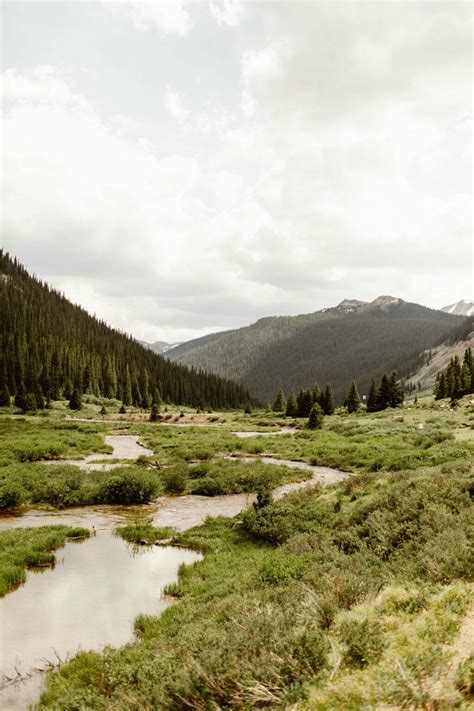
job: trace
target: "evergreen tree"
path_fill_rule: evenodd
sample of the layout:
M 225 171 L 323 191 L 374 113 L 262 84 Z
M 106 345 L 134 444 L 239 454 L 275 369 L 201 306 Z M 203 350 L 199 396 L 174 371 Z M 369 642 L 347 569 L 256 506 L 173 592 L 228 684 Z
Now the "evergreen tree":
M 320 405 L 317 403 L 312 406 L 310 411 L 307 426 L 310 429 L 321 429 L 323 425 L 324 418 L 324 414 L 322 409 Z
M 328 383 L 326 386 L 322 405 L 324 414 L 329 416 L 335 413 L 335 403 L 331 384 Z
M 400 381 L 397 376 L 395 372 L 392 372 L 390 379 L 390 401 L 389 403 L 390 407 L 395 408 L 403 404 L 404 398 L 404 391 Z
M 5 382 L 0 388 L 0 407 L 6 407 L 10 406 L 10 394 L 8 388 L 8 386 Z
M 45 408 L 45 402 L 43 392 L 40 384 L 39 385 L 39 381 L 34 388 L 35 402 L 36 400 L 37 409 L 41 410 Z
M 26 395 L 25 401 L 22 410 L 24 413 L 29 412 L 34 412 L 37 408 L 37 404 L 36 399 L 34 393 L 30 392 L 29 391 Z
M 376 385 L 374 381 L 373 381 L 370 387 L 366 406 L 367 412 L 376 412 L 378 409 L 378 399 L 377 397 L 378 393 Z
M 159 410 L 157 405 L 153 404 L 151 408 L 149 420 L 152 422 L 156 422 L 159 418 Z
M 82 408 L 82 399 L 80 391 L 76 388 L 73 391 L 68 405 L 71 410 L 81 410 Z
M 125 374 L 125 380 L 123 392 L 123 396 L 122 400 L 124 405 L 129 407 L 132 403 L 132 385 L 129 367 L 127 363 Z
M 286 417 L 296 417 L 298 413 L 298 407 L 296 399 L 294 392 L 291 392 L 289 396 L 287 401 L 286 412 Z
M 282 413 L 286 411 L 286 399 L 284 393 L 282 389 L 280 389 L 278 393 L 275 401 L 273 406 L 273 410 L 276 412 Z
M 352 383 L 347 397 L 345 403 L 346 408 L 349 413 L 354 413 L 358 411 L 360 407 L 361 401 L 357 386 L 354 380 Z
M 385 409 L 390 406 L 392 395 L 392 390 L 389 377 L 385 372 L 382 377 L 380 386 L 378 390 L 377 397 L 377 410 L 381 411 Z
M 126 414 L 126 409 L 123 403 L 122 404 L 119 410 L 119 414 Z
M 15 406 L 23 410 L 25 409 L 27 393 L 23 381 L 21 381 L 18 387 L 15 395 L 14 402 Z

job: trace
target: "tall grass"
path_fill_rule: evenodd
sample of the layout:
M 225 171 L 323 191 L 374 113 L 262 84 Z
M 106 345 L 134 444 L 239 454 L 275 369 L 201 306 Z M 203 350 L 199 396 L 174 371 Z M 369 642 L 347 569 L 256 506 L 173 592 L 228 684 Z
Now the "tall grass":
M 54 550 L 63 546 L 67 540 L 79 539 L 89 536 L 89 530 L 82 528 L 74 528 L 60 525 L 58 526 L 46 526 L 38 528 L 19 528 L 6 531 L 0 531 L 0 596 L 4 595 L 25 581 L 27 568 L 50 566 L 54 565 L 55 559 Z

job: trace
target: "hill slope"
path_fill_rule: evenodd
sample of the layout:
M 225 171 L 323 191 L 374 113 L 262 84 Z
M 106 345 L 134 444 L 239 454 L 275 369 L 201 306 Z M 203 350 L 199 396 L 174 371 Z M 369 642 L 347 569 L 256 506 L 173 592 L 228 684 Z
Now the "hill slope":
M 175 403 L 196 406 L 200 404 L 215 407 L 236 407 L 244 405 L 249 399 L 249 394 L 243 387 L 215 375 L 197 372 L 169 361 L 147 349 L 129 336 L 107 326 L 27 272 L 19 262 L 0 250 L 0 390 L 6 384 L 11 395 L 15 394 L 22 384 L 40 400 L 43 395 L 52 399 L 69 397 L 73 388 L 108 397 L 116 397 L 125 403 L 148 407 L 151 395 L 157 387 L 163 398 Z
M 339 306 L 293 317 L 276 317 L 264 318 L 245 328 L 207 336 L 174 348 L 167 355 L 173 361 L 196 366 L 238 380 L 263 400 L 272 399 L 280 386 L 288 391 L 313 385 L 315 381 L 333 383 L 336 398 L 340 401 L 345 395 L 352 379 L 356 379 L 362 392 L 366 392 L 372 379 L 378 379 L 384 371 L 394 369 L 404 375 L 413 370 L 421 352 L 438 344 L 446 338 L 450 331 L 462 322 L 462 318 L 388 296 L 382 296 L 370 303 L 344 300 Z
M 468 348 L 474 349 L 474 316 L 470 316 L 451 332 L 448 339 L 438 346 L 425 352 L 421 356 L 421 363 L 419 368 L 414 372 L 410 374 L 409 380 L 415 387 L 414 394 L 418 394 L 425 395 L 433 393 L 436 376 L 440 371 L 445 370 L 452 358 L 458 356 L 462 362 L 464 351 Z

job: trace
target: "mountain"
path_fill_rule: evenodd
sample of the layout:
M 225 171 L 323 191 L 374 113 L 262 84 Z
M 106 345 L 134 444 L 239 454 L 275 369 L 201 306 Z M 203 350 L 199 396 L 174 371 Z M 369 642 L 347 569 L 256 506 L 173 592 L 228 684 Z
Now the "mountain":
M 170 350 L 182 344 L 178 343 L 172 344 L 162 341 L 158 341 L 150 343 L 143 341 L 137 341 L 145 347 L 156 353 L 161 354 L 167 353 Z
M 70 302 L 62 295 L 29 273 L 17 260 L 0 250 L 0 394 L 7 385 L 10 395 L 14 395 L 24 388 L 40 402 L 44 396 L 52 399 L 69 398 L 74 388 L 101 396 L 117 398 L 125 403 L 148 407 L 155 389 L 159 389 L 164 400 L 178 404 L 210 406 L 214 408 L 241 407 L 251 399 L 245 388 L 217 375 L 198 372 L 170 361 L 142 346 L 130 336 L 113 329 Z
M 241 382 L 263 401 L 272 400 L 280 386 L 287 392 L 312 386 L 316 380 L 322 385 L 332 382 L 336 398 L 341 402 L 346 395 L 352 379 L 356 380 L 362 392 L 367 392 L 372 379 L 379 379 L 385 370 L 397 370 L 402 376 L 407 374 L 417 366 L 420 353 L 442 342 L 462 321 L 461 317 L 435 310 L 384 294 L 370 303 L 356 300 L 344 300 L 338 305 L 309 314 L 263 318 L 248 327 L 209 335 L 183 344 L 166 354 L 172 361 L 205 369 Z
M 474 349 L 474 323 L 471 316 L 468 327 L 464 333 L 460 333 L 453 343 L 452 337 L 438 346 L 423 353 L 420 358 L 421 364 L 419 368 L 409 376 L 409 381 L 414 387 L 413 394 L 425 395 L 433 393 L 436 377 L 439 372 L 446 369 L 452 358 L 458 356 L 462 363 L 464 352 L 468 348 Z
M 474 302 L 467 300 L 462 300 L 453 304 L 443 307 L 441 310 L 447 313 L 456 315 L 465 316 L 470 316 L 474 315 Z

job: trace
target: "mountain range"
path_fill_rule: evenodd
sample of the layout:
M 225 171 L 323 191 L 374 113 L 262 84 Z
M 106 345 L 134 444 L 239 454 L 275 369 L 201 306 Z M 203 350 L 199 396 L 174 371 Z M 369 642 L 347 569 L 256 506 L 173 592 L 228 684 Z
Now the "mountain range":
M 312 386 L 316 381 L 323 385 L 327 382 L 332 383 L 337 401 L 343 400 L 353 378 L 357 381 L 362 393 L 367 392 L 372 380 L 379 378 L 384 371 L 395 370 L 402 376 L 407 376 L 419 366 L 422 353 L 440 344 L 463 322 L 463 315 L 446 310 L 435 310 L 391 296 L 383 295 L 370 302 L 346 299 L 336 306 L 322 309 L 313 313 L 294 316 L 266 317 L 247 327 L 207 335 L 169 348 L 165 356 L 174 362 L 207 370 L 241 383 L 262 401 L 272 400 L 280 386 L 287 392 Z

